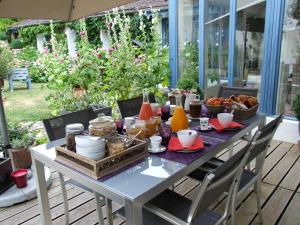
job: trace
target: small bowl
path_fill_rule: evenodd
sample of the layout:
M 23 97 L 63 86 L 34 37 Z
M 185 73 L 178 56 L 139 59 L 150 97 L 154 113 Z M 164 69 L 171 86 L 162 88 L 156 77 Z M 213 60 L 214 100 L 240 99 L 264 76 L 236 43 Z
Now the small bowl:
M 217 116 L 218 120 L 222 127 L 227 128 L 229 125 L 233 120 L 233 114 L 231 113 L 219 113 Z
M 214 115 L 216 115 L 223 112 L 225 110 L 225 106 L 223 105 L 209 105 L 205 104 L 205 106 L 210 113 Z
M 198 135 L 198 133 L 196 131 L 192 130 L 180 130 L 182 131 L 178 131 L 177 134 L 179 141 L 183 147 L 187 148 L 193 145 L 195 142 Z

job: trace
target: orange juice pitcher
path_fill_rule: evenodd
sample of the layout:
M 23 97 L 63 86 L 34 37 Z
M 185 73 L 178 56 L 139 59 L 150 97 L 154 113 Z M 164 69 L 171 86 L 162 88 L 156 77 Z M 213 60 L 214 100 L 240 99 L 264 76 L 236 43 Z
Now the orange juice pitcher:
M 149 102 L 148 93 L 145 91 L 143 91 L 143 102 L 140 110 L 139 117 L 142 120 L 147 120 L 151 119 L 151 118 L 153 115 L 153 113 Z
M 182 95 L 176 95 L 176 106 L 174 111 L 173 114 L 171 121 L 171 128 L 173 132 L 177 132 L 177 131 L 186 129 L 189 127 L 188 120 L 183 107 L 182 104 Z

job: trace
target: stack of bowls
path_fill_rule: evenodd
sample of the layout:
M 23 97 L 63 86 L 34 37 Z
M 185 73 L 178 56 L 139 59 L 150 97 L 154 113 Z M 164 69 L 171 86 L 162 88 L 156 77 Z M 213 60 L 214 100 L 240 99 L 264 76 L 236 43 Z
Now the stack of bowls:
M 76 153 L 77 153 L 88 158 L 95 160 L 99 160 L 105 157 L 106 149 L 106 144 L 105 139 L 99 137 L 87 136 L 81 135 L 77 135 L 76 137 L 75 135 L 76 147 Z

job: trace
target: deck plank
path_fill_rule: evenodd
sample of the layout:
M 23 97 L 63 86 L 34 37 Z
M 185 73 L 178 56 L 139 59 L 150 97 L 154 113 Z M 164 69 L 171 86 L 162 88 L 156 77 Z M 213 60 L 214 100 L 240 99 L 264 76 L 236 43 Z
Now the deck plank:
M 40 210 L 38 205 L 36 205 L 16 215 L 12 216 L 4 221 L 5 222 L 8 224 L 18 224 L 22 223 L 39 215 L 40 212 L 38 211 Z M 59 204 L 62 204 L 63 201 L 62 194 L 60 194 L 55 196 L 49 200 L 50 206 L 50 208 L 52 208 Z M 68 191 L 68 197 L 69 199 L 81 194 L 82 194 L 82 191 L 77 189 L 70 189 L 72 190 Z
M 264 206 L 262 210 L 264 225 L 274 225 L 281 214 L 285 208 L 288 202 L 290 197 L 292 196 L 293 192 L 283 188 L 279 187 L 278 187 L 271 197 Z M 253 225 L 259 225 L 257 218 L 250 224 Z
M 300 199 L 300 193 L 296 193 L 286 210 L 279 222 L 278 225 L 300 225 L 300 203 L 299 205 Z
M 35 206 L 39 205 L 36 197 L 35 199 L 21 203 L 22 204 L 17 204 L 13 206 L 5 208 L 6 209 L 2 211 L 0 215 L 0 222 L 6 219 L 16 215 Z M 49 198 L 50 199 L 60 194 L 61 194 L 61 189 L 60 185 L 53 187 L 48 190 L 48 194 Z M 69 185 L 66 186 L 67 191 L 70 191 L 73 187 Z
M 292 165 L 296 162 L 300 155 L 298 150 L 294 147 L 290 149 L 287 153 L 278 163 L 267 176 L 267 177 L 263 179 L 265 183 L 266 182 L 275 185 L 277 185 L 281 179 L 282 179 L 286 176 L 290 169 Z
M 275 140 L 272 141 L 268 150 L 265 164 L 263 172 L 264 181 L 262 185 L 262 199 L 264 224 L 271 225 L 300 225 L 299 203 L 300 199 L 300 176 L 298 176 L 300 167 L 300 153 L 296 145 Z M 97 224 L 96 209 L 92 194 L 83 192 L 80 188 L 67 185 L 70 210 L 70 224 L 83 225 Z M 35 199 L 30 201 L 7 208 L 0 208 L 0 224 L 21 224 L 32 225 L 40 224 L 38 201 Z M 52 171 L 53 183 L 48 192 L 50 200 L 51 211 L 54 225 L 59 225 L 64 223 L 64 215 L 60 185 L 57 171 Z M 250 225 L 257 224 L 257 218 L 256 197 L 254 191 L 249 191 L 249 194 L 238 208 L 236 218 L 236 224 L 241 225 Z M 184 178 L 177 181 L 175 186 L 175 191 L 193 200 L 193 198 L 199 187 L 199 183 L 189 178 Z M 224 196 L 222 196 L 210 207 L 220 210 L 222 209 Z M 234 152 L 236 152 L 245 145 L 246 141 L 237 141 L 234 146 Z M 227 160 L 229 155 L 228 149 L 224 149 L 219 155 L 221 159 Z M 115 218 L 113 224 L 126 224 L 121 218 Z M 113 202 L 113 210 L 117 209 L 121 206 Z M 106 216 L 106 207 L 102 206 L 104 216 Z

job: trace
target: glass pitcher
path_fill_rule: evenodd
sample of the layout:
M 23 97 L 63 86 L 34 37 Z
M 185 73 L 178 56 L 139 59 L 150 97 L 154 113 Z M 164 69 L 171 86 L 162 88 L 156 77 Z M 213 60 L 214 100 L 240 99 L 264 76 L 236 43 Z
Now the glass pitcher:
M 144 91 L 143 92 L 143 101 L 140 111 L 139 115 L 139 119 L 144 120 L 150 120 L 153 115 L 153 114 L 150 103 L 149 104 L 148 92 Z
M 176 100 L 176 106 L 174 111 L 173 114 L 171 121 L 171 128 L 173 132 L 177 132 L 177 131 L 186 129 L 189 127 L 188 120 L 183 107 L 182 104 L 182 95 L 180 94 L 175 96 Z

